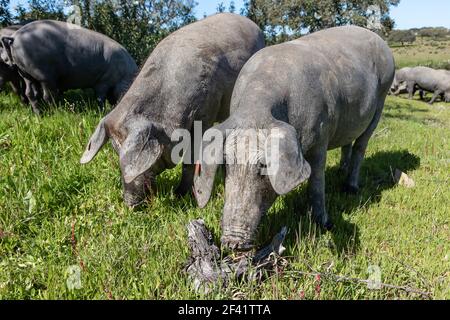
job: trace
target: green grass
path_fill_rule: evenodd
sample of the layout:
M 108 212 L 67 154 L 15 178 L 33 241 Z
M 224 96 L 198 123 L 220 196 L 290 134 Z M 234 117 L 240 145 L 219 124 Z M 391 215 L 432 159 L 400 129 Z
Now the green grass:
M 122 200 L 117 156 L 110 147 L 106 148 L 91 165 L 79 166 L 79 159 L 90 136 L 102 115 L 85 107 L 82 103 L 48 110 L 41 120 L 10 95 L 1 95 L 0 102 L 0 299 L 160 299 L 231 298 L 236 294 L 245 299 L 299 299 L 304 295 L 305 299 L 421 299 L 420 295 L 393 289 L 369 290 L 367 285 L 322 279 L 320 297 L 316 292 L 315 277 L 301 276 L 297 272 L 326 272 L 354 278 L 367 279 L 369 266 L 379 266 L 383 283 L 399 286 L 409 286 L 430 292 L 433 299 L 450 298 L 450 193 L 449 182 L 450 156 L 449 149 L 450 105 L 436 104 L 432 106 L 399 98 L 389 98 L 383 120 L 371 142 L 362 172 L 362 193 L 358 196 L 348 196 L 339 192 L 342 178 L 337 169 L 339 151 L 330 152 L 327 174 L 327 205 L 337 227 L 333 233 L 322 233 L 312 226 L 308 217 L 305 191 L 303 187 L 278 201 L 263 222 L 259 237 L 262 244 L 286 225 L 290 231 L 285 245 L 288 264 L 284 273 L 272 276 L 261 284 L 235 283 L 228 289 L 217 289 L 206 296 L 199 296 L 193 292 L 183 269 L 189 253 L 185 228 L 190 220 L 203 217 L 216 236 L 220 237 L 220 220 L 223 203 L 223 187 L 219 187 L 214 199 L 205 210 L 198 209 L 191 197 L 176 199 L 172 193 L 180 176 L 180 168 L 167 172 L 158 179 L 159 194 L 152 202 L 135 212 L 128 210 Z M 417 184 L 413 190 L 394 185 L 390 171 L 397 168 L 408 173 Z M 82 266 L 80 289 L 69 290 L 66 284 L 69 266 Z
M 397 68 L 423 66 L 439 69 L 446 69 L 450 70 L 450 41 L 441 40 L 439 41 L 419 37 L 413 45 L 397 46 L 392 48 L 396 62 Z

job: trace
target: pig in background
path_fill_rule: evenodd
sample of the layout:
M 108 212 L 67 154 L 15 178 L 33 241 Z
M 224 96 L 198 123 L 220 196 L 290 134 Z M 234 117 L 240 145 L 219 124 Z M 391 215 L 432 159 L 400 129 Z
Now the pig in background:
M 433 93 L 433 97 L 428 104 L 432 104 L 440 97 L 442 101 L 450 102 L 450 71 L 446 70 L 438 70 L 426 67 L 418 66 L 420 67 L 408 68 L 404 68 L 397 70 L 391 91 L 394 95 L 398 95 L 405 91 L 409 94 L 409 99 L 412 99 L 417 90 L 420 90 L 421 99 L 423 100 L 423 93 L 424 91 Z
M 19 96 L 24 103 L 28 103 L 28 100 L 25 94 L 25 83 L 23 78 L 19 74 L 17 68 L 6 63 L 0 57 L 0 90 L 3 90 L 6 84 L 9 83 L 13 92 Z M 24 25 L 14 25 L 12 26 L 6 27 L 0 30 L 0 39 L 4 37 L 10 37 Z M 0 52 L 4 49 L 0 46 Z
M 107 98 L 111 104 L 116 104 L 131 84 L 138 70 L 136 63 L 123 46 L 104 35 L 78 26 L 63 22 L 48 20 L 43 20 L 29 23 L 10 36 L 2 36 L 2 44 L 4 49 L 1 56 L 3 61 L 13 67 L 17 67 L 26 84 L 26 96 L 30 102 L 35 113 L 39 115 L 38 101 L 40 97 L 38 88 L 42 89 L 43 98 L 46 103 L 53 103 L 55 98 L 65 91 L 75 89 L 94 88 L 100 105 L 102 108 Z

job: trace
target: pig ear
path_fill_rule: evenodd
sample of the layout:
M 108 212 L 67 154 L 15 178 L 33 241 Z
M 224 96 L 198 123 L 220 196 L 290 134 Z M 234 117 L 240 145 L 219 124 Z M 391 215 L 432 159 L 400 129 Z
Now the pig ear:
M 85 152 L 82 157 L 81 164 L 86 164 L 92 161 L 105 144 L 107 143 L 109 139 L 106 128 L 105 121 L 105 117 L 100 123 L 97 128 L 95 132 L 91 138 Z
M 266 161 L 269 178 L 274 189 L 279 195 L 285 195 L 300 185 L 310 177 L 311 173 L 311 168 L 308 162 L 304 159 L 295 128 L 286 123 L 277 121 L 277 125 L 274 125 L 266 142 Z
M 1 40 L 2 45 L 8 56 L 10 66 L 11 65 L 13 64 L 13 61 L 11 49 L 11 45 L 13 44 L 14 40 L 14 38 L 10 37 L 2 37 Z
M 159 160 L 163 153 L 163 148 L 157 138 L 156 128 L 151 124 L 146 124 L 135 129 L 130 132 L 121 149 L 120 154 L 120 162 L 122 173 L 126 184 L 128 184 L 132 182 L 141 175 L 153 167 L 155 163 Z
M 201 151 L 202 153 L 202 161 L 198 161 L 195 168 L 193 192 L 196 200 L 200 208 L 206 207 L 211 197 L 213 191 L 216 174 L 219 167 L 224 162 L 224 153 L 223 151 L 224 147 L 225 131 L 220 126 L 210 129 L 205 133 Z

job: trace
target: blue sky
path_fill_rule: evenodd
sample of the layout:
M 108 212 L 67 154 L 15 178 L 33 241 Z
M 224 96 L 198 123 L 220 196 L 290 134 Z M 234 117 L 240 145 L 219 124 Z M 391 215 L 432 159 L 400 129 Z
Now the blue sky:
M 397 8 L 392 8 L 392 16 L 396 21 L 396 27 L 399 29 L 407 29 L 417 27 L 431 26 L 432 27 L 442 26 L 450 28 L 450 0 L 402 0 Z M 203 17 L 204 13 L 208 15 L 216 12 L 216 9 L 219 3 L 223 2 L 227 8 L 231 0 L 196 0 L 199 4 L 196 9 L 196 13 L 199 18 Z M 243 4 L 243 0 L 235 0 L 235 4 L 239 11 Z
M 434 27 L 441 26 L 450 28 L 450 0 L 403 0 L 397 8 L 393 8 L 392 13 L 393 18 L 396 20 L 397 28 L 402 29 L 407 29 L 415 27 L 431 26 Z
M 442 26 L 450 28 L 450 0 L 401 0 L 400 5 L 397 7 L 392 9 L 391 15 L 396 21 L 396 27 L 399 29 L 405 29 L 428 26 L 435 27 Z M 219 3 L 223 2 L 227 9 L 231 0 L 195 0 L 199 3 L 195 10 L 198 18 L 202 18 L 204 14 L 209 15 L 215 13 Z M 243 5 L 244 0 L 234 0 L 235 3 L 238 13 Z M 27 2 L 24 0 L 12 0 L 11 5 Z
M 229 0 L 195 0 L 198 2 L 198 6 L 196 8 L 196 13 L 197 17 L 201 18 L 204 14 L 209 15 L 215 13 L 218 6 L 222 1 L 227 9 L 227 11 L 231 1 Z M 235 0 L 234 2 L 237 9 L 237 13 L 239 13 L 241 8 L 243 7 L 244 0 Z

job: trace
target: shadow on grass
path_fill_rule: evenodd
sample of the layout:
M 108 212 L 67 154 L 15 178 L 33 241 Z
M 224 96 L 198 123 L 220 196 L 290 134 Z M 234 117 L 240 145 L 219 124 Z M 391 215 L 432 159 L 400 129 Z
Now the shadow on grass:
M 348 195 L 342 192 L 342 187 L 345 177 L 337 166 L 327 170 L 326 175 L 327 182 L 326 189 L 327 209 L 336 227 L 331 231 L 332 242 L 330 246 L 338 255 L 352 255 L 358 252 L 360 244 L 358 226 L 348 221 L 344 215 L 353 213 L 362 207 L 366 208 L 381 201 L 383 192 L 396 186 L 392 176 L 396 168 L 407 173 L 420 167 L 420 158 L 406 151 L 407 150 L 398 151 L 380 152 L 366 159 L 361 170 L 361 191 L 359 195 Z M 309 241 L 320 238 L 324 231 L 320 230 L 310 219 L 309 204 L 305 185 L 297 190 L 282 198 L 269 215 L 263 218 L 258 235 L 257 242 L 261 247 L 286 225 L 290 231 L 285 242 L 286 247 L 292 249 L 298 241 Z M 172 205 L 173 198 L 165 196 L 179 184 L 179 173 L 166 175 L 158 183 L 158 192 L 166 200 L 168 205 Z M 195 199 L 190 195 L 184 198 L 183 205 L 196 205 Z M 216 186 L 224 183 L 224 174 L 220 169 L 216 178 Z M 144 212 L 148 207 L 148 203 L 138 209 Z
M 333 242 L 330 246 L 338 255 L 354 255 L 359 249 L 360 243 L 358 226 L 345 219 L 344 214 L 352 214 L 362 207 L 366 208 L 381 201 L 383 191 L 391 189 L 396 185 L 391 173 L 397 169 L 407 173 L 420 167 L 420 158 L 406 151 L 392 151 L 390 152 L 380 152 L 366 159 L 361 172 L 361 191 L 359 195 L 348 195 L 341 192 L 344 181 L 344 177 L 338 166 L 328 169 L 326 173 L 327 183 L 326 194 L 328 211 L 336 226 L 331 233 Z M 263 219 L 260 235 L 266 238 L 260 240 L 267 241 L 267 235 L 274 236 L 283 226 L 287 226 L 290 231 L 285 243 L 286 247 L 290 248 L 296 245 L 297 241 L 310 241 L 319 237 L 323 232 L 311 222 L 308 207 L 306 188 L 302 187 L 299 191 L 291 193 L 283 199 L 283 208 L 269 215 Z
M 406 103 L 415 101 L 416 105 L 409 103 L 409 107 L 405 107 L 404 103 L 391 103 L 387 106 L 383 115 L 383 118 L 388 119 L 400 120 L 405 121 L 428 125 L 431 124 L 439 125 L 443 125 L 443 122 L 436 118 L 431 116 L 426 116 L 425 114 L 431 111 L 431 106 L 424 101 L 416 100 L 411 100 L 407 99 Z M 418 102 L 422 104 L 422 106 L 417 106 Z

